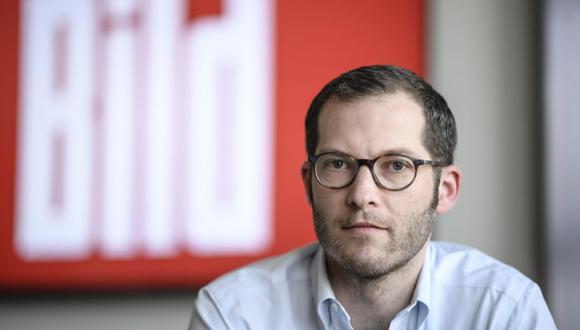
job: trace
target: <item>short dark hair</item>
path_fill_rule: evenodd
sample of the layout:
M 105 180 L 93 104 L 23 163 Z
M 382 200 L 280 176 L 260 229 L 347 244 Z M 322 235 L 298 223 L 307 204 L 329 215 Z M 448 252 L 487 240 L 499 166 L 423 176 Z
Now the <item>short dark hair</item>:
M 454 117 L 445 100 L 432 86 L 420 77 L 407 69 L 391 65 L 376 65 L 362 67 L 346 72 L 335 78 L 322 88 L 313 100 L 308 110 L 305 121 L 306 135 L 306 148 L 308 157 L 313 157 L 319 140 L 318 125 L 319 115 L 324 105 L 330 98 L 335 97 L 340 101 L 348 102 L 367 96 L 391 95 L 401 91 L 407 94 L 422 107 L 425 119 L 425 127 L 422 134 L 423 144 L 429 152 L 432 159 L 452 164 L 457 140 L 456 126 Z

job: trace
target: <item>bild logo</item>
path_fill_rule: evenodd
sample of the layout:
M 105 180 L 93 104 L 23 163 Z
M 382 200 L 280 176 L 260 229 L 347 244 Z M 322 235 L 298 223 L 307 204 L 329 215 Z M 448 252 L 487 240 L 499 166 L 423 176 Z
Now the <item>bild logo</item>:
M 22 259 L 30 261 L 82 260 L 94 254 L 109 260 L 135 257 L 168 258 L 184 252 L 199 255 L 254 253 L 263 251 L 272 240 L 271 186 L 273 147 L 272 53 L 273 9 L 269 0 L 238 1 L 232 0 L 208 1 L 163 0 L 105 1 L 28 0 L 22 2 L 17 207 L 15 223 L 15 251 Z

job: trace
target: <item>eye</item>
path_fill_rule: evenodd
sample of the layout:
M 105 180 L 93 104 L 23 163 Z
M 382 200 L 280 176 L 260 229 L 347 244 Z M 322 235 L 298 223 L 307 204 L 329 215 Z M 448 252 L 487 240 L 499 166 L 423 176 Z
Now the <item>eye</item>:
M 413 169 L 413 164 L 408 160 L 404 158 L 400 157 L 387 156 L 379 161 L 379 165 L 380 171 L 384 175 L 391 175 L 396 174 L 407 173 L 408 171 Z
M 351 171 L 353 167 L 352 161 L 348 158 L 341 155 L 333 154 L 327 154 L 320 157 L 317 162 L 317 166 L 319 170 L 334 172 L 334 173 L 339 172 Z
M 389 169 L 396 172 L 401 171 L 405 169 L 406 165 L 403 161 L 396 160 L 389 162 Z
M 342 159 L 334 158 L 330 158 L 332 159 L 327 159 L 325 162 L 325 167 L 332 169 L 341 169 L 345 167 L 345 161 Z

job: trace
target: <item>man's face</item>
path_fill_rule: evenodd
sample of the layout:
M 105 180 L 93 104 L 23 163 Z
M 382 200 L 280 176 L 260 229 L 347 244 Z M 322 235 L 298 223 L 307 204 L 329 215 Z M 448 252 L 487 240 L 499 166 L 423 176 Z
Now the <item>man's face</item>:
M 312 205 L 317 236 L 331 262 L 358 277 L 374 278 L 384 275 L 406 264 L 419 252 L 431 235 L 432 222 L 435 214 L 431 207 L 434 191 L 434 180 L 433 169 L 428 166 L 420 166 L 416 178 L 410 187 L 401 191 L 389 191 L 379 188 L 375 183 L 367 166 L 362 166 L 355 180 L 350 186 L 340 189 L 325 188 L 315 180 L 312 167 L 305 174 L 305 185 L 311 187 Z M 419 105 L 404 93 L 397 93 L 392 95 L 370 96 L 349 102 L 342 102 L 332 98 L 324 105 L 319 118 L 319 140 L 315 154 L 333 151 L 345 153 L 357 158 L 372 159 L 387 153 L 397 153 L 420 159 L 430 159 L 429 153 L 423 145 L 421 138 L 425 122 L 423 112 Z

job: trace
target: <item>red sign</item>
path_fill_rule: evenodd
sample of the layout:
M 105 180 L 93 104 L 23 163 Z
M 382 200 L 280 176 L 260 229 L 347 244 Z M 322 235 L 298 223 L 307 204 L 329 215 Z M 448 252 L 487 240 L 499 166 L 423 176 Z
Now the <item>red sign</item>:
M 310 211 L 302 187 L 299 168 L 305 157 L 303 120 L 310 101 L 327 80 L 348 69 L 367 64 L 393 63 L 423 74 L 423 1 L 278 1 L 266 0 L 244 1 L 88 1 L 2 1 L 2 41 L 0 87 L 0 190 L 2 194 L 0 214 L 0 290 L 40 289 L 169 288 L 200 286 L 224 272 L 260 258 L 281 253 L 315 240 Z

